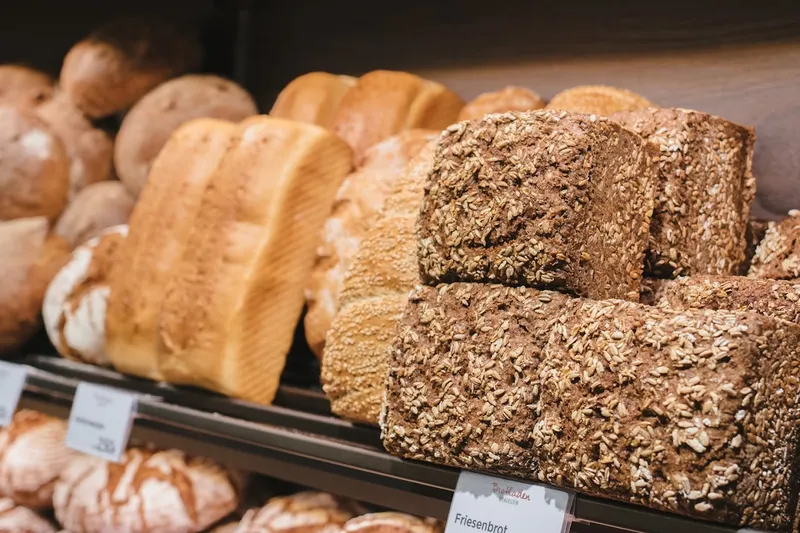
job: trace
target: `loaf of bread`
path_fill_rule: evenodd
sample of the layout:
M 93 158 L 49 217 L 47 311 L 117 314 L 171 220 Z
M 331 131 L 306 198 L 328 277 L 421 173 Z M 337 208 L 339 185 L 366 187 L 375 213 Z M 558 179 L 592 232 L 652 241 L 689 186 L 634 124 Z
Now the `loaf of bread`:
M 120 464 L 110 463 L 84 455 L 72 462 L 64 471 L 56 484 L 53 501 L 56 517 L 66 530 L 84 533 L 153 533 L 158 532 L 181 533 L 197 533 L 228 515 L 235 509 L 239 498 L 237 488 L 226 470 L 208 459 L 188 457 L 178 450 L 155 451 L 133 448 L 126 451 Z
M 369 147 L 403 130 L 412 128 L 441 129 L 456 121 L 459 112 L 464 105 L 459 96 L 442 85 L 405 72 L 381 71 L 372 71 L 358 78 L 356 85 L 344 95 L 332 123 L 332 129 L 353 148 L 355 165 L 359 165 Z
M 118 133 L 114 149 L 114 161 L 117 174 L 136 197 L 147 181 L 151 165 L 172 133 L 182 124 L 196 118 L 216 118 L 235 122 L 256 114 L 258 109 L 250 94 L 234 82 L 212 75 L 187 75 L 164 83 L 145 95 L 130 111 L 125 117 Z
M 680 109 L 652 109 L 614 114 L 613 119 L 646 139 L 660 152 L 657 158 L 658 180 L 649 247 L 646 256 L 645 272 L 661 277 L 702 274 L 727 275 L 737 274 L 745 256 L 745 236 L 751 205 L 755 197 L 755 179 L 752 174 L 751 167 L 755 135 L 753 130 L 705 113 Z
M 433 519 L 422 519 L 411 515 L 394 512 L 378 512 L 359 516 L 348 521 L 344 526 L 344 533 L 441 533 L 444 529 L 443 524 Z
M 128 225 L 112 226 L 74 250 L 69 261 L 53 278 L 48 287 L 43 301 L 42 314 L 47 335 L 59 354 L 70 360 L 104 366 L 110 363 L 105 348 L 106 339 L 105 325 L 110 273 L 118 258 L 120 248 L 128 232 Z
M 749 220 L 747 226 L 745 236 L 746 245 L 745 252 L 745 258 L 740 267 L 739 274 L 745 276 L 748 274 L 753 258 L 759 245 L 765 236 L 766 232 L 773 223 L 768 221 L 756 220 Z
M 644 251 L 647 245 L 656 176 L 652 159 L 656 155 L 641 138 L 606 119 L 558 111 L 538 111 L 534 112 L 497 114 L 451 126 L 441 136 L 418 226 L 420 270 L 423 281 L 430 284 L 455 281 L 493 282 L 564 290 L 592 298 L 619 298 L 638 301 Z
M 235 127 L 232 123 L 214 119 L 197 119 L 184 124 L 175 131 L 154 162 L 150 172 L 152 178 L 143 189 L 130 218 L 128 235 L 118 253 L 117 265 L 109 281 L 110 291 L 106 316 L 106 352 L 114 367 L 122 372 L 152 379 L 161 379 L 158 361 L 159 345 L 159 319 L 165 292 L 183 254 L 199 212 L 202 196 L 212 175 L 232 144 Z
M 547 109 L 561 110 L 579 113 L 607 116 L 617 112 L 640 110 L 657 106 L 642 96 L 627 90 L 606 86 L 598 85 L 596 86 L 578 86 L 563 91 L 554 96 L 547 105 Z
M 348 91 L 356 85 L 356 78 L 349 76 L 331 74 L 323 72 L 311 72 L 294 79 L 279 94 L 269 114 L 274 117 L 300 121 L 329 128 L 333 125 L 333 120 L 341 102 Z
M 338 533 L 346 522 L 364 510 L 356 503 L 330 494 L 318 492 L 301 492 L 289 496 L 273 498 L 263 508 L 248 510 L 234 533 Z
M 0 222 L 0 250 L 4 251 L 0 263 L 0 277 L 3 281 L 0 285 L 0 354 L 16 349 L 30 339 L 41 325 L 39 318 L 46 289 L 52 277 L 56 274 L 69 258 L 70 247 L 63 239 L 49 233 L 48 221 L 43 217 L 35 217 L 4 222 Z
M 29 509 L 17 505 L 9 498 L 0 498 L 0 533 L 55 533 L 56 529 L 45 519 Z
M 459 114 L 457 120 L 461 121 L 481 118 L 487 114 L 517 111 L 530 111 L 544 108 L 546 104 L 543 98 L 536 93 L 528 89 L 515 86 L 509 86 L 501 90 L 483 93 L 465 105 Z
M 8 105 L 20 107 L 35 107 L 50 98 L 53 92 L 53 81 L 51 77 L 40 71 L 20 65 L 5 64 L 0 66 L 0 105 Z
M 426 143 L 434 139 L 436 134 L 428 130 L 407 130 L 374 146 L 367 151 L 361 165 L 345 179 L 338 191 L 331 215 L 325 223 L 322 233 L 322 242 L 317 250 L 317 258 L 306 291 L 307 310 L 304 331 L 309 345 L 316 356 L 321 357 L 325 343 L 325 337 L 339 306 L 339 298 L 345 274 L 365 233 L 374 225 L 384 201 L 409 162 Z
M 153 88 L 170 78 L 199 66 L 202 58 L 202 52 L 196 36 L 163 20 L 128 17 L 112 21 L 72 47 L 65 57 L 60 76 L 60 86 L 68 93 L 81 111 L 90 118 L 104 117 L 127 109 Z
M 66 206 L 69 187 L 69 160 L 64 145 L 49 126 L 31 110 L 0 105 L 0 221 L 27 217 L 44 216 L 54 221 Z
M 127 223 L 134 206 L 135 200 L 122 183 L 115 180 L 98 182 L 88 186 L 77 193 L 59 218 L 54 227 L 55 234 L 61 237 L 74 247 L 79 245 L 98 235 L 109 227 Z
M 778 223 L 770 223 L 754 254 L 749 271 L 748 277 L 776 279 L 795 279 L 800 278 L 800 237 L 800 210 L 791 210 L 787 217 Z
M 249 118 L 238 126 L 234 143 L 209 181 L 186 246 L 172 280 L 168 283 L 160 321 L 162 346 L 159 363 L 164 376 L 171 382 L 201 386 L 231 396 L 263 404 L 272 402 L 305 300 L 303 290 L 311 271 L 320 232 L 333 203 L 335 194 L 351 167 L 352 153 L 346 144 L 328 130 L 317 126 L 265 116 Z
M 456 283 L 437 287 L 421 287 L 413 293 L 391 354 L 386 406 L 382 422 L 384 444 L 390 452 L 404 457 L 537 480 L 586 493 L 753 529 L 787 530 L 795 513 L 797 465 L 796 461 L 800 362 L 796 351 L 800 326 L 753 313 L 691 309 L 679 312 L 627 302 L 571 299 L 562 294 L 493 285 Z

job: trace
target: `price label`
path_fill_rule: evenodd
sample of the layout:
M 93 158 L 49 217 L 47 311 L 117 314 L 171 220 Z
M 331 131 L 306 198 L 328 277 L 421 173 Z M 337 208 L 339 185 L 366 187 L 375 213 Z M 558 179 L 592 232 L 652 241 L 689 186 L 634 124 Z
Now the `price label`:
M 574 498 L 571 493 L 540 485 L 462 471 L 459 477 L 446 524 L 445 533 L 532 533 L 565 533 L 569 529 Z
M 126 448 L 136 409 L 136 397 L 131 394 L 110 388 L 87 383 L 80 383 L 77 387 L 70 415 L 66 440 L 66 446 L 81 452 L 114 462 L 119 462 Z
M 10 424 L 12 420 L 27 379 L 27 368 L 26 366 L 0 361 L 0 428 Z

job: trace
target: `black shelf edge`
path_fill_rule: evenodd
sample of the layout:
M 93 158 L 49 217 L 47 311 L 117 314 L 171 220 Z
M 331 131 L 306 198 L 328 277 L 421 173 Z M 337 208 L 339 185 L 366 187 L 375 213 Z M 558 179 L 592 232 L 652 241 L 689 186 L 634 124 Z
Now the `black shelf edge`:
M 319 490 L 328 491 L 399 511 L 446 519 L 458 476 L 457 470 L 424 463 L 403 460 L 387 454 L 380 444 L 377 429 L 354 425 L 325 414 L 321 392 L 282 386 L 279 397 L 281 405 L 266 407 L 241 402 L 197 390 L 174 387 L 124 376 L 115 372 L 48 356 L 30 355 L 18 361 L 31 367 L 20 405 L 63 418 L 67 418 L 77 384 L 82 381 L 116 387 L 138 395 L 138 409 L 131 438 L 164 447 L 178 448 L 192 454 L 208 456 L 229 465 Z M 582 523 L 592 523 L 622 530 L 650 533 L 735 533 L 735 528 L 650 510 L 641 507 L 577 494 L 575 506 L 575 521 Z M 300 411 L 297 407 L 316 408 L 317 412 Z

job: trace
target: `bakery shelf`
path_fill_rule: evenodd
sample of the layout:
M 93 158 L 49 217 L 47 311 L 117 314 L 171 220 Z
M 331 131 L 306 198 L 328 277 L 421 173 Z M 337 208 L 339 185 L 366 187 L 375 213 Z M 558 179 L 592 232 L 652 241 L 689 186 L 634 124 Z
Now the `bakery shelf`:
M 28 355 L 17 361 L 32 367 L 20 405 L 66 418 L 78 383 L 82 381 L 116 387 L 137 394 L 139 407 L 131 438 L 211 457 L 237 467 L 321 490 L 329 491 L 400 511 L 445 518 L 458 476 L 457 470 L 404 460 L 388 455 L 382 448 L 377 430 L 348 423 L 330 415 L 327 402 L 320 391 L 282 385 L 274 406 L 262 407 L 196 390 L 180 388 L 125 376 L 115 372 L 48 356 Z M 651 533 L 733 533 L 736 529 L 684 518 L 641 508 L 579 495 L 576 499 L 575 514 L 578 522 L 609 526 L 602 531 L 630 530 Z

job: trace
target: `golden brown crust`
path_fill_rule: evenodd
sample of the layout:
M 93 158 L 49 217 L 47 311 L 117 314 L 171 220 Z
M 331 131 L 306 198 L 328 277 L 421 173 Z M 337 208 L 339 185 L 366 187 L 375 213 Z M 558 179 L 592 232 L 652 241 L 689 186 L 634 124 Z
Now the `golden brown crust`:
M 54 227 L 54 232 L 63 238 L 73 247 L 80 245 L 109 227 L 127 223 L 136 201 L 120 181 L 103 181 L 88 186 L 79 192 L 69 204 L 60 217 Z
M 344 96 L 356 83 L 357 79 L 351 76 L 337 75 L 321 72 L 312 72 L 293 79 L 281 92 L 269 113 L 273 117 L 289 119 L 318 125 L 328 128 L 332 126 L 334 117 Z
M 538 94 L 526 88 L 514 86 L 509 86 L 500 90 L 483 93 L 467 103 L 458 116 L 458 121 L 480 118 L 487 114 L 517 111 L 530 111 L 544 108 L 546 104 L 545 100 Z
M 346 522 L 364 511 L 356 502 L 326 493 L 308 491 L 271 499 L 264 507 L 247 511 L 235 533 L 260 533 L 266 531 L 273 533 L 341 533 L 341 528 Z
M 578 86 L 563 91 L 554 96 L 551 101 L 547 104 L 546 108 L 551 109 L 604 116 L 608 116 L 616 112 L 630 111 L 643 109 L 657 106 L 642 96 L 627 90 L 608 86 L 596 85 L 594 86 Z
M 0 65 L 0 105 L 9 105 L 25 107 L 34 107 L 44 102 L 50 98 L 53 92 L 53 81 L 50 76 L 40 71 L 20 65 L 10 65 Z
M 393 512 L 379 512 L 366 514 L 349 520 L 344 526 L 344 533 L 441 533 L 445 527 L 441 522 L 430 519 L 422 519 L 408 514 Z

